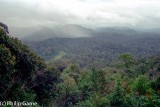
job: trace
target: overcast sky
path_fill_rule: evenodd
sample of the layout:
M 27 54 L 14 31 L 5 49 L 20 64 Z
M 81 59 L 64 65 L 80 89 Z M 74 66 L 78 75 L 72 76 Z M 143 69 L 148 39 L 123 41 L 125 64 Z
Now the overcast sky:
M 132 27 L 153 28 L 160 28 L 160 0 L 0 0 L 0 21 L 5 23 L 9 26 L 14 27 L 12 26 L 19 27 L 41 26 L 50 26 L 68 24 L 78 24 L 86 26 L 96 27 L 105 26 L 115 26 Z

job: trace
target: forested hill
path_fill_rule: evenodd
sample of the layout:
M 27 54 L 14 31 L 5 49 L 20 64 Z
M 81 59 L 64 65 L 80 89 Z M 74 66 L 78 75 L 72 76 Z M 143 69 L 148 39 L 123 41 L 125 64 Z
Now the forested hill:
M 4 32 L 0 28 L 0 101 L 37 102 L 36 107 L 100 107 L 159 107 L 160 103 L 160 57 L 158 56 L 150 57 L 142 59 L 135 59 L 129 54 L 123 54 L 119 56 L 117 61 L 115 65 L 109 66 L 105 66 L 105 68 L 101 68 L 97 69 L 93 68 L 83 70 L 77 65 L 72 63 L 67 66 L 58 66 L 54 64 L 46 65 L 43 60 L 31 51 L 28 46 L 24 45 L 21 41 L 15 38 L 9 36 Z M 75 45 L 84 44 L 89 47 L 91 39 L 93 47 L 97 44 L 92 37 L 92 39 L 81 38 L 79 42 L 77 39 L 64 39 L 64 41 L 61 39 L 52 39 L 46 41 L 51 41 L 46 43 L 58 43 L 52 46 L 59 47 L 62 44 L 68 46 Z M 159 41 L 159 39 L 154 37 L 154 38 L 139 39 L 137 40 L 139 44 L 141 43 L 144 45 L 143 39 L 147 43 Z M 66 54 L 62 50 L 56 58 L 56 59 L 60 59 Z M 99 47 L 92 52 L 100 51 L 100 44 Z M 133 42 L 127 40 L 128 44 Z M 75 47 L 71 47 L 71 49 L 75 50 Z M 85 52 L 89 52 L 87 47 Z M 93 57 L 102 58 L 99 56 L 95 56 Z M 123 39 L 121 43 L 125 43 Z M 152 48 L 156 45 L 152 44 Z M 101 45 L 102 49 L 104 44 Z M 134 43 L 135 40 L 132 39 Z M 55 40 L 57 42 L 52 42 Z M 107 42 L 108 44 L 111 42 Z
M 49 94 L 55 85 L 54 84 L 56 81 L 56 73 L 52 73 L 56 70 L 52 70 L 52 68 L 48 68 L 40 57 L 35 54 L 25 45 L 19 40 L 16 38 L 11 37 L 7 35 L 6 34 L 1 28 L 0 30 L 0 101 L 30 101 L 35 102 L 35 101 L 39 104 L 46 104 L 48 99 L 50 99 L 50 95 Z M 43 96 L 45 95 L 46 97 Z
M 131 30 L 124 31 L 124 30 L 117 31 L 117 30 L 112 31 L 104 30 L 100 30 L 100 31 L 94 34 L 95 35 L 91 37 L 71 38 L 54 38 L 42 41 L 36 42 L 26 42 L 32 49 L 36 51 L 37 55 L 38 54 L 47 61 L 52 62 L 62 62 L 70 60 L 72 62 L 76 63 L 82 67 L 90 67 L 94 65 L 101 67 L 105 66 L 109 63 L 114 60 L 121 54 L 125 53 L 129 53 L 137 57 L 143 57 L 155 55 L 159 53 L 160 51 L 160 34 L 158 33 L 138 32 Z

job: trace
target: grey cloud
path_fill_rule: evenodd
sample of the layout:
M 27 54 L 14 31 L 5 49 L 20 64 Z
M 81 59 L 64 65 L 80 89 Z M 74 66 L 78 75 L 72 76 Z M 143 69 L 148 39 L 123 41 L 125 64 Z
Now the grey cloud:
M 74 0 L 83 2 L 82 7 L 85 2 L 87 6 L 88 5 L 92 8 L 89 12 L 87 9 L 91 8 L 85 8 L 87 12 L 84 15 L 85 9 L 81 8 L 83 9 L 83 11 L 77 10 L 79 11 L 74 11 L 75 8 L 69 10 L 65 10 L 59 7 L 51 7 L 45 10 L 36 4 L 36 3 L 40 3 L 36 0 L 34 5 L 26 4 L 25 2 L 18 0 L 1 0 L 0 3 L 0 20 L 10 26 L 22 27 L 37 26 L 44 26 L 42 25 L 51 26 L 61 24 L 67 24 L 71 23 L 80 24 L 91 26 L 113 26 L 140 27 L 155 28 L 159 28 L 160 26 L 157 24 L 160 23 L 160 12 L 159 14 L 160 6 L 160 2 L 157 1 L 159 0 L 153 0 L 154 3 L 150 5 L 146 3 L 142 4 L 144 5 L 140 5 L 142 1 L 146 2 L 148 0 L 143 0 L 141 1 L 135 0 L 134 6 L 130 5 L 129 7 L 127 3 L 125 6 L 125 0 L 118 0 L 123 2 L 122 3 L 117 0 L 93 0 L 100 4 L 99 8 L 97 5 L 93 6 L 92 5 L 92 0 Z M 65 6 L 66 4 L 61 3 Z M 135 4 L 139 4 L 139 5 L 135 6 L 137 5 Z M 45 2 L 50 1 L 48 0 Z
M 0 1 L 0 7 L 3 9 L 0 9 L 0 17 L 2 22 L 6 23 L 11 26 L 23 27 L 27 26 L 31 26 L 42 25 L 48 23 L 52 24 L 61 23 L 66 23 L 73 20 L 77 19 L 78 18 L 74 15 L 69 13 L 62 13 L 55 11 L 57 10 L 50 12 L 41 12 L 34 8 L 30 6 L 17 2 L 10 3 L 6 2 Z

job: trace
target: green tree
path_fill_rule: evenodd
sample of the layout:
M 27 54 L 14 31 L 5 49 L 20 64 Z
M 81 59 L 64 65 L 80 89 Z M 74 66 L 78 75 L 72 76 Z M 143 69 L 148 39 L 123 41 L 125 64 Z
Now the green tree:
M 120 80 L 116 80 L 116 86 L 114 90 L 111 94 L 110 99 L 110 106 L 117 107 L 126 107 L 127 105 L 125 97 L 124 90 L 121 84 Z
M 63 72 L 67 74 L 71 77 L 75 79 L 76 83 L 77 82 L 79 77 L 80 71 L 80 69 L 78 65 L 74 64 L 69 64 L 66 69 L 65 68 Z
M 137 68 L 136 63 L 132 56 L 129 54 L 123 54 L 119 56 L 119 61 L 120 59 L 119 66 L 120 68 L 124 69 L 125 73 L 130 77 L 133 77 L 138 75 L 139 74 L 137 70 L 135 69 Z
M 81 91 L 79 89 L 77 84 L 79 75 L 79 67 L 73 64 L 70 64 L 61 74 L 60 79 L 61 77 L 61 82 L 57 84 L 58 89 L 57 92 L 56 96 L 55 105 L 60 106 L 60 107 L 63 106 L 67 107 L 75 105 L 82 99 Z
M 132 67 L 135 63 L 134 59 L 133 58 L 130 54 L 123 54 L 119 56 L 120 62 L 121 60 L 120 66 L 125 68 L 129 68 Z
M 137 94 L 135 95 L 141 96 L 139 95 L 144 95 L 148 93 L 151 93 L 153 91 L 151 87 L 151 81 L 147 79 L 144 75 L 141 75 L 137 77 L 134 81 L 132 85 L 132 90 Z

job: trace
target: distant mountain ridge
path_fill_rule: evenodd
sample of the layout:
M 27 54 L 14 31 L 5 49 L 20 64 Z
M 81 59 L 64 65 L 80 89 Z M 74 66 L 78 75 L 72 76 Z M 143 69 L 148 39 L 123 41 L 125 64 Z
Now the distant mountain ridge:
M 53 38 L 75 38 L 86 37 L 90 37 L 102 35 L 108 36 L 110 35 L 121 34 L 125 34 L 125 36 L 127 32 L 129 34 L 136 33 L 137 33 L 137 31 L 132 29 L 127 28 L 115 27 L 105 27 L 94 29 L 95 30 L 88 28 L 84 27 L 80 25 L 69 24 L 67 25 L 61 26 L 57 26 L 53 28 L 43 27 L 39 28 L 41 29 L 37 31 L 28 37 L 24 38 L 23 39 L 23 40 L 34 41 L 41 41 Z
M 60 25 L 52 27 L 39 26 L 37 27 L 29 27 L 25 28 L 11 27 L 10 30 L 12 35 L 21 39 L 21 40 L 34 41 L 41 41 L 53 38 L 73 38 L 88 37 L 99 36 L 103 35 L 103 36 L 120 35 L 131 35 L 141 33 L 147 33 L 145 32 L 152 33 L 160 33 L 159 30 L 160 29 L 143 29 L 145 30 L 140 29 L 136 29 L 136 30 L 131 28 L 123 27 L 105 27 L 95 28 L 93 29 L 85 27 L 80 25 L 72 24 L 69 24 L 65 25 Z
M 38 31 L 36 28 L 35 32 L 29 34 L 29 36 L 24 36 L 26 37 L 22 38 L 23 40 L 32 41 L 41 41 L 52 38 L 74 38 L 85 37 L 89 37 L 93 35 L 94 31 L 92 29 L 86 28 L 82 26 L 78 25 L 69 24 L 67 25 L 61 26 L 57 26 L 52 28 L 48 27 L 39 27 Z

